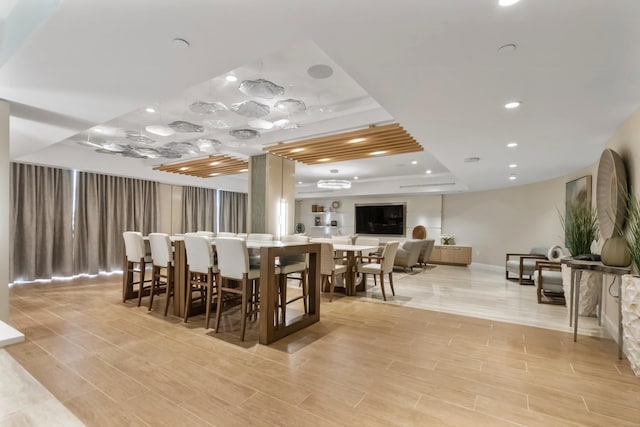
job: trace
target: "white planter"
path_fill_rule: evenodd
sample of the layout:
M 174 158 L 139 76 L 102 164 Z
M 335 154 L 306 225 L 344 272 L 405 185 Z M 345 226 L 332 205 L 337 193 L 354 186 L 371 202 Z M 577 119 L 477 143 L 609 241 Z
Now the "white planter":
M 579 308 L 578 312 L 580 316 L 595 317 L 597 314 L 597 307 L 602 291 L 602 273 L 593 271 L 583 270 L 581 278 L 579 304 Z M 566 301 L 567 301 L 566 307 L 568 311 L 570 307 L 571 289 L 571 269 L 563 264 L 562 266 L 563 286 Z M 569 313 L 570 317 L 573 314 Z
M 621 297 L 621 303 L 623 338 L 625 353 L 636 376 L 640 376 L 640 277 L 629 275 L 622 276 Z

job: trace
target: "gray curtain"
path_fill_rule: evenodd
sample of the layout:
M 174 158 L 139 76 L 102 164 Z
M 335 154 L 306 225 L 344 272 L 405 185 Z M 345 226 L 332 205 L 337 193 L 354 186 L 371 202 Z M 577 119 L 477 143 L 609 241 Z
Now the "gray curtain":
M 159 222 L 159 184 L 155 182 L 112 176 L 80 172 L 78 176 L 77 184 L 74 247 L 74 270 L 76 274 L 83 273 L 95 274 L 102 271 L 122 270 L 124 248 L 122 234 L 126 230 L 139 231 L 146 235 L 157 230 Z
M 183 232 L 208 231 L 215 231 L 216 192 L 216 190 L 212 189 L 196 187 L 189 187 L 185 186 L 183 189 L 183 204 L 182 227 Z
M 11 225 L 10 276 L 11 280 L 29 280 L 50 278 L 54 276 L 69 276 L 73 271 L 72 222 L 73 211 L 72 206 L 72 171 L 24 164 L 11 163 Z
M 248 195 L 245 193 L 241 193 L 225 191 L 220 191 L 220 231 L 225 231 L 239 233 L 245 233 L 247 228 L 247 215 Z

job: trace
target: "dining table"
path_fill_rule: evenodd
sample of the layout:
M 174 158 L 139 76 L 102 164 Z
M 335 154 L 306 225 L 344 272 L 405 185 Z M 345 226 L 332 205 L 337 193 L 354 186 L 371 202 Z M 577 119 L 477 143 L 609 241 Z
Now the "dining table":
M 348 296 L 352 296 L 356 295 L 356 291 L 366 291 L 366 277 L 364 274 L 358 283 L 356 276 L 357 254 L 365 251 L 378 250 L 379 246 L 374 245 L 341 244 L 337 243 L 333 245 L 335 253 L 342 252 L 346 254 L 346 259 L 347 271 L 345 274 L 345 294 Z

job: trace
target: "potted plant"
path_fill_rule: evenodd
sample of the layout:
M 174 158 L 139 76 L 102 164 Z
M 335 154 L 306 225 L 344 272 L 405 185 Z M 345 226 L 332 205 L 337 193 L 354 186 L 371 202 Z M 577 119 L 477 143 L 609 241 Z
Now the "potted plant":
M 640 200 L 636 197 L 627 195 L 627 222 L 626 237 L 627 245 L 631 258 L 631 263 L 636 274 L 623 276 L 621 286 L 621 308 L 622 314 L 623 336 L 627 356 L 630 362 L 631 367 L 636 375 L 640 377 L 640 276 L 637 275 L 640 271 Z
M 560 213 L 560 219 L 562 227 L 565 232 L 565 245 L 574 259 L 587 260 L 595 260 L 596 258 L 591 251 L 591 246 L 598 236 L 597 214 L 594 207 L 578 203 L 567 205 L 567 210 L 564 216 Z M 602 273 L 593 271 L 583 271 L 580 286 L 580 302 L 578 311 L 580 316 L 594 316 L 599 299 L 602 279 Z M 562 265 L 564 293 L 566 297 L 570 295 L 571 279 L 570 269 Z

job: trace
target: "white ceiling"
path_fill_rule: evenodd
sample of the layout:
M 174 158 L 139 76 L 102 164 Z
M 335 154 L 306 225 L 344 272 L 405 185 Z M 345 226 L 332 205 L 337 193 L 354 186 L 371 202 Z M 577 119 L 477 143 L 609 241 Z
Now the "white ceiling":
M 299 129 L 273 130 L 239 146 L 226 132 L 205 127 L 204 135 L 221 140 L 220 151 L 244 157 L 260 153 L 263 145 L 397 121 L 422 144 L 426 152 L 296 168 L 298 197 L 329 196 L 314 189 L 316 179 L 360 177 L 348 194 L 368 194 L 473 191 L 524 184 L 560 176 L 595 163 L 610 134 L 637 108 L 640 91 L 640 2 L 633 0 L 523 0 L 510 8 L 498 7 L 497 0 L 413 1 L 380 2 L 310 1 L 274 1 L 228 2 L 149 0 L 109 1 L 65 0 L 52 9 L 47 20 L 31 18 L 30 22 L 43 22 L 27 35 L 0 67 L 0 95 L 11 103 L 11 156 L 14 160 L 153 179 L 166 182 L 246 191 L 247 174 L 201 179 L 154 171 L 150 167 L 166 159 L 135 159 L 97 153 L 72 141 L 116 137 L 124 130 L 142 130 L 144 125 L 183 119 L 200 124 L 205 118 L 189 112 L 187 106 L 197 100 L 220 100 L 228 104 L 246 99 L 235 87 L 243 79 L 266 78 L 286 88 L 284 97 L 304 100 L 310 111 L 291 118 L 301 125 Z M 310 79 L 305 70 L 317 63 L 332 65 L 334 75 L 324 80 Z M 171 41 L 178 36 L 190 41 L 190 48 L 177 48 Z M 504 110 L 503 105 L 512 99 L 524 102 L 518 110 Z M 499 46 L 512 42 L 518 46 L 512 53 L 497 53 Z M 223 78 L 230 72 L 241 79 L 231 87 Z M 157 144 L 196 136 L 189 134 L 160 139 Z M 158 108 L 154 119 L 143 109 L 150 105 Z M 464 157 L 480 156 L 479 163 L 464 163 Z M 95 126 L 116 134 L 98 136 Z M 13 13 L 4 11 L 4 31 Z M 516 149 L 505 148 L 510 140 L 520 143 Z M 229 121 L 239 120 L 235 113 L 224 113 Z M 517 181 L 508 180 L 510 173 L 517 173 Z M 283 118 L 272 112 L 268 120 Z

